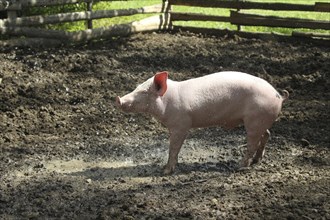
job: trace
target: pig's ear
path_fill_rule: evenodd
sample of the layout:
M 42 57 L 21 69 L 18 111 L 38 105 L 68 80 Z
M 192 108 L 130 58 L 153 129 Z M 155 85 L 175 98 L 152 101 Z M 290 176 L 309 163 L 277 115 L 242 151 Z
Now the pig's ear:
M 156 87 L 157 93 L 159 96 L 163 96 L 165 93 L 167 89 L 167 82 L 168 76 L 168 72 L 167 72 L 163 71 L 165 72 L 160 72 L 155 74 L 154 79 L 155 89 Z

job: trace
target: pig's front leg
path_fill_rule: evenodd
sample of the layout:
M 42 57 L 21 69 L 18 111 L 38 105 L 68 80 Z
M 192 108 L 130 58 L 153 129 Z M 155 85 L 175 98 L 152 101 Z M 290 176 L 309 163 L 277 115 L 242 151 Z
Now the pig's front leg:
M 170 131 L 170 139 L 169 154 L 168 161 L 164 169 L 164 174 L 167 175 L 173 173 L 175 169 L 175 167 L 178 161 L 178 155 L 184 141 L 187 136 L 188 132 L 188 130 L 184 129 L 182 130 L 180 130 Z

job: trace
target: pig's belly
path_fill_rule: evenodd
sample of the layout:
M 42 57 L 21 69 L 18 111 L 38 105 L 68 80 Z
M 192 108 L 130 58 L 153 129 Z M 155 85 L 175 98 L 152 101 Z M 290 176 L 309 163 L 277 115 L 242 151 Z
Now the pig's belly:
M 202 114 L 199 114 L 195 115 L 192 121 L 192 126 L 193 128 L 206 127 L 220 126 L 226 129 L 231 129 L 238 126 L 238 125 L 243 124 L 243 120 L 242 117 L 234 116 L 234 118 L 232 114 L 231 116 L 228 115 L 221 115 L 221 116 L 213 114 L 210 114 L 206 116 L 203 116 Z

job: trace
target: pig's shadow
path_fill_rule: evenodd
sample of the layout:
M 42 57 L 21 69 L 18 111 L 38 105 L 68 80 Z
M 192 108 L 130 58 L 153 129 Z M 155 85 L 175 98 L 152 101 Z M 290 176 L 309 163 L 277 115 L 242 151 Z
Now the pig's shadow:
M 163 176 L 163 165 L 157 164 L 145 164 L 141 165 L 122 167 L 109 168 L 99 167 L 94 167 L 81 171 L 72 173 L 69 175 L 76 176 L 83 176 L 94 181 L 99 180 L 99 181 L 106 180 L 121 180 L 121 178 L 130 177 L 148 177 Z M 233 161 L 226 161 L 228 162 L 210 163 L 211 162 L 203 163 L 182 163 L 178 164 L 176 170 L 172 175 L 188 174 L 194 171 L 197 172 L 215 172 L 228 174 L 236 172 L 237 162 Z

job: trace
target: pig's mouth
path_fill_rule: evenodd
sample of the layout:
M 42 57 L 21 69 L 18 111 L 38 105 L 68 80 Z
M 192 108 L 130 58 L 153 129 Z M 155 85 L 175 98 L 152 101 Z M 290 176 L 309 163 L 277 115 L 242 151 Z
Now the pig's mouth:
M 146 109 L 140 107 L 138 106 L 142 106 L 138 104 L 140 103 L 133 102 L 124 98 L 117 96 L 116 99 L 116 106 L 122 110 L 122 111 L 126 112 L 130 112 L 141 113 L 146 112 Z M 148 106 L 147 104 L 146 106 Z
M 116 99 L 116 103 L 117 107 L 121 107 L 122 103 L 121 104 L 121 100 L 119 96 L 117 96 Z
M 132 105 L 127 103 L 124 103 L 118 95 L 116 98 L 116 106 L 120 108 L 122 110 L 126 112 L 130 111 Z

